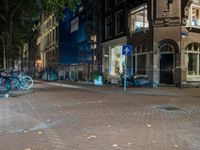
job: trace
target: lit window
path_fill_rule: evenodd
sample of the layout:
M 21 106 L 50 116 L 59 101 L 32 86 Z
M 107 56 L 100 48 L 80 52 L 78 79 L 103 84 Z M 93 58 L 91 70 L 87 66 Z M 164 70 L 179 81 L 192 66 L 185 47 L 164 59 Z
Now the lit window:
M 193 5 L 192 10 L 192 21 L 191 19 L 192 23 L 192 26 L 196 27 L 200 27 L 200 7 L 194 7 Z
M 105 37 L 107 38 L 112 36 L 112 17 L 111 16 L 105 19 Z
M 110 49 L 110 75 L 117 76 L 124 72 L 124 65 L 125 57 L 126 56 L 122 55 L 122 46 L 117 46 Z
M 186 54 L 188 71 L 188 75 L 191 76 L 199 76 L 200 74 L 200 44 L 194 43 L 190 44 L 186 47 Z
M 123 33 L 124 21 L 123 10 L 122 10 L 116 13 L 116 21 L 115 19 L 116 23 L 116 34 L 118 34 Z
M 193 5 L 195 4 L 193 4 L 191 5 L 190 10 L 189 16 L 187 22 L 187 26 L 190 27 L 200 28 L 200 3 L 198 4 Z
M 143 31 L 144 29 L 149 27 L 149 25 L 147 17 L 147 5 L 142 5 L 144 6 L 141 6 L 137 9 L 135 9 L 131 11 L 130 22 L 130 32 L 133 33 Z

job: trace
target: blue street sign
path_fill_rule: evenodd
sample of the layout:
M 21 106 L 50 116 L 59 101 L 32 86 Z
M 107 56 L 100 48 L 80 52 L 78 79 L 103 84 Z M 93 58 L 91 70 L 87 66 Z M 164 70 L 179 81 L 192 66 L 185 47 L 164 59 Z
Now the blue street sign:
M 131 55 L 133 50 L 132 45 L 123 45 L 122 50 L 122 55 Z

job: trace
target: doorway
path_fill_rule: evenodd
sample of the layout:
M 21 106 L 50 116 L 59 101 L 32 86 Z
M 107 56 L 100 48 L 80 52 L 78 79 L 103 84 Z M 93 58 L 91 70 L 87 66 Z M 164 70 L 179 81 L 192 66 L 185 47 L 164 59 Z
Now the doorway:
M 174 64 L 173 66 L 174 62 L 173 64 L 174 57 L 173 53 L 169 53 L 171 54 L 161 54 L 160 57 L 160 83 L 169 84 L 173 84 L 173 74 L 174 66 L 173 68 Z
M 173 84 L 174 82 L 174 59 L 175 61 L 174 54 L 174 47 L 170 44 L 163 44 L 160 49 L 160 83 L 167 84 Z

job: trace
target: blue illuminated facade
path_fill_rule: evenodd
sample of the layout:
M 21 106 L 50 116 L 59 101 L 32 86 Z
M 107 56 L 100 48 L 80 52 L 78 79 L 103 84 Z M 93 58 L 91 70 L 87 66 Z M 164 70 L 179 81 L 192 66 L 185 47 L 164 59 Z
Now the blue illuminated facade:
M 82 3 L 78 10 L 74 12 L 68 9 L 65 9 L 65 16 L 63 20 L 59 22 L 59 60 L 59 74 L 61 74 L 63 79 L 76 80 L 91 80 L 91 74 L 93 70 L 93 51 L 90 47 L 89 37 L 90 37 L 91 28 L 91 24 L 92 16 L 91 1 L 86 0 L 82 0 Z
M 87 26 L 88 18 L 88 14 L 83 12 L 82 14 L 73 15 L 73 13 L 68 9 L 66 9 L 65 12 L 65 16 L 64 20 L 60 22 L 59 27 L 59 63 L 64 65 L 67 64 L 87 63 L 91 63 L 92 61 L 92 51 L 90 48 L 90 46 L 88 38 Z M 71 21 L 77 17 L 78 19 L 78 30 L 75 31 L 71 33 Z

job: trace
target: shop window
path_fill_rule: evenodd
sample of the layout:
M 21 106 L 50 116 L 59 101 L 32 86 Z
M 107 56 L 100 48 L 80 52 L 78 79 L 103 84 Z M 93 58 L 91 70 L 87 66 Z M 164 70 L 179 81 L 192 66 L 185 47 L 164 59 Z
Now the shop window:
M 110 16 L 106 18 L 105 21 L 105 37 L 108 38 L 112 36 L 112 16 Z
M 117 12 L 115 17 L 116 17 L 115 21 L 116 23 L 115 22 L 116 28 L 116 34 L 124 33 L 123 32 L 124 22 L 124 18 L 123 11 L 122 9 L 121 11 Z
M 136 50 L 134 54 L 133 55 L 133 60 L 132 64 L 133 70 L 133 74 L 138 75 L 145 75 L 147 74 L 147 70 L 148 58 L 147 46 L 143 45 L 139 46 L 136 46 L 135 48 Z
M 200 44 L 194 43 L 190 44 L 186 47 L 186 54 L 188 71 L 188 75 L 191 76 L 200 76 Z
M 124 68 L 125 57 L 126 56 L 122 55 L 122 46 L 117 46 L 115 47 L 110 49 L 110 75 L 117 76 L 119 76 L 122 72 L 123 74 Z
M 149 28 L 149 25 L 147 17 L 147 6 L 146 4 L 139 7 L 140 8 L 135 9 L 130 12 L 130 33 L 133 33 L 143 31 Z

